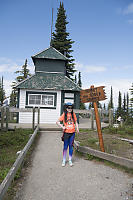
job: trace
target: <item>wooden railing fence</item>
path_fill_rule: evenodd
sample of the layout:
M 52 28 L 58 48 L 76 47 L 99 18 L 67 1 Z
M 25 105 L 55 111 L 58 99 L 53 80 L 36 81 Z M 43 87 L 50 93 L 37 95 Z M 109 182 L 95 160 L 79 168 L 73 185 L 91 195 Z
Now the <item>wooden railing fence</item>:
M 106 115 L 106 119 L 108 122 L 110 127 L 111 126 L 113 125 L 113 109 L 109 109 L 109 111 L 101 109 L 98 109 L 99 113 L 99 114 L 101 121 L 103 121 Z M 94 129 L 94 125 L 95 115 L 93 107 L 92 109 L 88 110 L 86 110 L 74 109 L 74 112 L 80 114 L 88 115 L 89 114 L 90 115 L 91 123 L 91 129 Z
M 40 107 L 36 108 L 35 107 L 31 108 L 17 108 L 6 106 L 2 106 L 1 108 L 0 106 L 1 118 L 1 130 L 5 130 L 8 131 L 9 117 L 10 116 L 9 113 L 13 113 L 26 112 L 31 112 L 33 113 L 32 118 L 32 128 L 34 131 L 35 127 L 35 112 L 38 112 L 38 118 L 37 122 L 39 125 L 40 121 Z M 5 128 L 4 126 L 5 123 Z

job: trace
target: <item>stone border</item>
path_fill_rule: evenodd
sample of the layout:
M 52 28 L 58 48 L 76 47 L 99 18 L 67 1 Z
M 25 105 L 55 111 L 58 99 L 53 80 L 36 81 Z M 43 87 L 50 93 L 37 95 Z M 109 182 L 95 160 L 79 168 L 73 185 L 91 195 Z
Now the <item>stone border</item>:
M 31 136 L 29 140 L 23 149 L 20 153 L 18 157 L 13 165 L 9 171 L 7 175 L 3 181 L 0 186 L 0 200 L 2 200 L 12 181 L 14 177 L 15 176 L 18 169 L 22 163 L 26 154 L 33 142 L 35 137 L 36 136 L 39 129 L 39 125 L 38 125 L 35 130 L 33 134 Z
M 111 154 L 110 154 L 96 150 L 92 149 L 89 147 L 84 146 L 80 146 L 78 141 L 74 141 L 74 146 L 77 151 L 87 154 L 89 154 L 102 159 L 113 162 L 114 163 L 118 164 L 122 166 L 126 166 L 125 167 L 133 169 L 133 160 L 132 160 L 125 158 L 121 157 Z

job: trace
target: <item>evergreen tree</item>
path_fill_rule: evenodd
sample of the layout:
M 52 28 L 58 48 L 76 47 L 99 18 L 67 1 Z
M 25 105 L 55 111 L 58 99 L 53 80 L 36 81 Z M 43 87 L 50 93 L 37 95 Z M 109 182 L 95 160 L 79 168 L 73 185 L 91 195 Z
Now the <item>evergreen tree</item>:
M 113 105 L 113 90 L 111 85 L 111 91 L 110 100 L 108 105 L 108 109 L 112 108 L 112 110 L 114 106 Z
M 15 87 L 16 85 L 30 76 L 32 75 L 29 73 L 29 69 L 27 67 L 27 60 L 26 58 L 25 63 L 22 67 L 22 69 L 15 72 L 15 74 L 20 74 L 16 77 L 15 81 L 12 82 L 12 91 L 10 97 L 10 106 L 16 106 L 17 104 L 17 100 L 18 92 Z
M 76 85 L 77 83 L 77 76 L 75 74 L 75 78 L 74 81 Z
M 126 102 L 126 110 L 128 116 L 129 113 L 129 96 L 127 91 Z
M 124 92 L 123 106 L 123 110 L 126 114 L 126 97 Z
M 79 72 L 78 77 L 78 86 L 82 88 L 81 76 L 81 72 Z
M 25 63 L 22 67 L 22 70 L 14 72 L 17 74 L 21 74 L 17 77 L 16 78 L 16 83 L 22 82 L 21 81 L 26 79 L 27 78 L 32 74 L 29 73 L 29 69 L 27 67 L 27 60 L 26 58 Z
M 130 88 L 131 92 L 131 97 L 133 95 L 133 84 L 132 82 L 132 87 Z M 133 97 L 130 98 L 130 102 L 132 106 L 133 103 Z
M 126 110 L 126 97 L 124 92 L 123 105 L 122 109 L 124 122 L 126 119 L 126 113 L 127 115 Z
M 10 101 L 9 105 L 12 107 L 16 107 L 17 103 L 17 92 L 15 88 L 12 88 L 12 91 L 10 95 Z
M 94 108 L 93 103 L 91 101 L 89 104 L 89 109 Z
M 122 101 L 121 92 L 119 90 L 118 102 L 117 115 L 117 117 L 122 116 Z
M 0 80 L 0 103 L 2 106 L 5 98 L 6 98 L 5 95 L 4 87 L 3 82 L 3 75 L 2 78 Z
M 70 54 L 74 51 L 71 49 L 74 42 L 70 39 L 68 39 L 69 34 L 66 30 L 66 26 L 68 23 L 66 19 L 66 9 L 65 11 L 63 2 L 60 2 L 60 7 L 58 8 L 56 24 L 55 25 L 55 32 L 53 32 L 53 38 L 51 40 L 51 46 L 52 46 L 56 49 L 61 53 L 65 55 L 68 59 L 68 61 L 66 65 L 66 76 L 71 79 L 73 80 L 73 76 L 75 71 L 77 71 L 73 68 L 75 68 L 74 60 Z

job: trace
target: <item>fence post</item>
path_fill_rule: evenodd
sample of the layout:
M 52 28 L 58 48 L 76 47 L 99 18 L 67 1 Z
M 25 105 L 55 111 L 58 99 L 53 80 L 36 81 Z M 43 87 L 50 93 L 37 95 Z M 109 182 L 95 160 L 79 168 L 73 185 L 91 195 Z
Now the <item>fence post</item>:
M 32 128 L 34 131 L 35 123 L 35 107 L 33 107 L 33 117 L 32 124 Z
M 113 108 L 109 109 L 109 126 L 112 126 L 113 124 L 113 109 L 111 109 Z
M 40 107 L 38 107 L 38 126 L 40 122 Z
M 91 108 L 91 129 L 94 130 L 94 108 Z
M 1 110 L 1 130 L 5 129 L 4 128 L 4 107 L 2 105 Z
M 6 131 L 8 131 L 8 126 L 9 114 L 9 107 L 7 105 L 6 110 Z

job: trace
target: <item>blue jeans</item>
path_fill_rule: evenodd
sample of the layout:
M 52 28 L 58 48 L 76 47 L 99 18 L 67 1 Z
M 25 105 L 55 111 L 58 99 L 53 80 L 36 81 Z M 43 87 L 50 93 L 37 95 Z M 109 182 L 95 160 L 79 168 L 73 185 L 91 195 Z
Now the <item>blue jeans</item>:
M 66 158 L 68 146 L 69 146 L 69 160 L 73 159 L 72 158 L 73 150 L 73 144 L 75 136 L 75 133 L 71 133 L 73 134 L 71 135 L 66 139 L 64 141 L 63 155 L 63 161 L 66 161 Z

